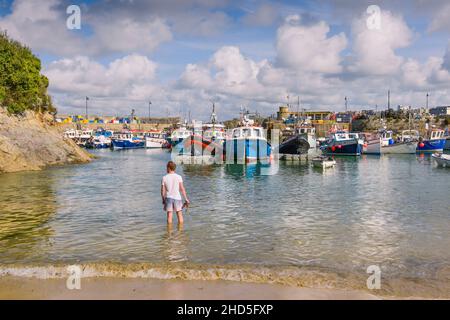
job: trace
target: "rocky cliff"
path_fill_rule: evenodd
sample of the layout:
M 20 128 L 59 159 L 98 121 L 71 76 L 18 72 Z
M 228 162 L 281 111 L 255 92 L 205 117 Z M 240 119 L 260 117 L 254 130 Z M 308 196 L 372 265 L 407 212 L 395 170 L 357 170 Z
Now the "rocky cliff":
M 27 111 L 22 115 L 10 115 L 2 108 L 0 108 L 0 173 L 30 170 L 39 170 L 48 166 L 75 163 L 83 163 L 91 161 L 91 155 L 87 152 L 77 146 L 74 142 L 69 139 L 65 139 L 52 123 L 52 117 L 47 113 L 39 113 L 32 111 Z

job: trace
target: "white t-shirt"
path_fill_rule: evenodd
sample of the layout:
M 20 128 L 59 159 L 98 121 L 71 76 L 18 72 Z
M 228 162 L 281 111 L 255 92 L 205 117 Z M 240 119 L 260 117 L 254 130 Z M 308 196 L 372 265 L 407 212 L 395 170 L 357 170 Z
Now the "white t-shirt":
M 175 173 L 172 173 L 165 175 L 162 180 L 162 186 L 164 186 L 166 190 L 166 197 L 169 198 L 176 200 L 182 200 L 182 198 L 180 192 L 180 185 L 183 181 L 181 176 Z

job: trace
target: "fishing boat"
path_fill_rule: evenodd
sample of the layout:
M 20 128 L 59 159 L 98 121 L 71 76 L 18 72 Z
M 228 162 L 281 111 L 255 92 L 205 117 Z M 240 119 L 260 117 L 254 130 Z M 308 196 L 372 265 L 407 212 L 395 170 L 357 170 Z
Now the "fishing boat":
M 170 144 L 173 147 L 182 142 L 183 142 L 183 140 L 190 138 L 192 134 L 192 131 L 188 129 L 184 126 L 182 126 L 179 128 L 174 130 L 171 134 L 167 139 L 167 140 Z
M 232 131 L 231 139 L 227 139 L 225 143 L 225 147 L 227 159 L 230 159 L 243 160 L 247 163 L 249 162 L 262 161 L 269 161 L 271 154 L 271 147 L 266 138 L 262 127 L 254 126 L 244 126 L 242 127 L 234 128 Z M 229 154 L 230 151 L 233 154 Z
M 281 142 L 278 148 L 280 154 L 298 155 L 307 154 L 311 150 L 316 150 L 317 143 L 315 131 L 315 127 L 306 120 L 299 125 L 295 128 L 294 133 L 286 130 L 287 139 Z
M 313 166 L 317 168 L 321 168 L 324 169 L 333 167 L 336 165 L 336 161 L 330 157 L 324 156 L 320 156 L 312 159 Z
M 168 148 L 170 145 L 165 136 L 161 131 L 151 131 L 144 133 L 145 143 L 145 148 Z
M 434 159 L 438 166 L 450 168 L 450 155 L 446 154 L 444 154 L 436 153 L 432 155 L 433 160 Z
M 308 142 L 310 150 L 311 149 L 316 149 L 317 145 L 316 134 L 315 127 L 310 123 L 306 121 L 301 124 L 295 129 L 297 134 Z
M 357 156 L 361 155 L 363 150 L 363 146 L 364 142 L 360 138 L 358 133 L 349 133 L 345 131 L 337 131 L 336 133 L 332 134 L 329 138 L 321 148 L 322 152 L 327 155 L 336 155 Z
M 112 148 L 115 149 L 133 149 L 144 148 L 145 146 L 145 140 L 143 137 L 137 136 L 130 132 L 125 132 L 123 133 L 119 133 L 114 135 L 112 139 Z
M 367 136 L 364 144 L 363 153 L 368 154 L 414 154 L 416 151 L 416 146 L 417 144 L 414 139 L 406 138 L 406 136 L 396 141 L 393 138 L 393 132 L 389 130 L 380 130 L 375 136 L 374 138 L 367 138 Z
M 218 123 L 217 116 L 215 112 L 215 104 L 213 103 L 211 116 L 210 117 L 210 123 L 204 124 L 202 130 L 202 141 L 205 146 L 212 144 L 216 147 L 218 146 L 221 147 L 226 139 L 225 128 L 223 124 Z
M 418 142 L 416 151 L 421 153 L 434 152 L 443 152 L 444 147 L 446 143 L 446 139 L 444 136 L 444 130 L 436 129 L 432 129 L 429 135 L 428 139 L 419 138 L 419 142 Z
M 306 154 L 308 153 L 310 149 L 310 145 L 307 140 L 303 137 L 297 134 L 293 135 L 294 136 L 289 137 L 279 145 L 278 149 L 278 153 L 280 154 L 299 155 Z
M 101 149 L 110 148 L 111 146 L 111 138 L 113 137 L 114 133 L 113 131 L 101 129 L 98 129 L 94 134 L 86 143 L 86 148 L 97 149 Z

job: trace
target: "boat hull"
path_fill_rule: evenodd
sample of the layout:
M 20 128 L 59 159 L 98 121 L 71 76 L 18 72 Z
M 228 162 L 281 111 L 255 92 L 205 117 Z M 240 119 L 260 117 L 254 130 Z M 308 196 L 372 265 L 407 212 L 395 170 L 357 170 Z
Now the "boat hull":
M 420 141 L 417 145 L 416 151 L 420 153 L 435 152 L 442 152 L 446 143 L 446 139 L 438 139 L 434 140 L 426 140 L 422 141 L 423 145 L 423 146 L 420 145 Z
M 381 143 L 380 139 L 375 139 L 377 140 L 372 140 L 368 141 L 366 146 L 363 149 L 363 153 L 366 154 L 371 154 L 380 155 L 381 153 Z
M 447 137 L 445 147 L 444 145 L 444 150 L 450 150 L 450 137 Z
M 165 139 L 151 138 L 147 137 L 145 141 L 145 148 L 165 148 L 167 147 L 168 143 Z
M 314 167 L 324 169 L 333 167 L 336 165 L 336 161 L 334 160 L 318 158 L 314 158 L 312 161 Z
M 112 140 L 112 148 L 115 149 L 135 149 L 144 148 L 145 146 L 145 142 L 142 140 L 135 141 L 125 140 Z
M 308 153 L 308 152 L 311 147 L 309 142 L 304 138 L 299 135 L 296 135 L 292 137 L 281 143 L 278 149 L 280 154 L 286 154 L 299 155 Z
M 415 154 L 417 145 L 416 142 L 407 142 L 403 143 L 395 143 L 388 146 L 385 146 L 381 148 L 381 153 L 384 154 Z
M 233 160 L 239 162 L 249 162 L 266 161 L 270 159 L 271 153 L 271 147 L 267 140 L 263 139 L 254 139 L 250 138 L 248 139 L 233 139 L 225 141 L 225 147 L 227 160 Z M 231 143 L 231 147 L 227 145 Z
M 361 155 L 361 154 L 363 147 L 358 141 L 343 141 L 338 143 L 334 143 L 330 145 L 325 146 L 322 150 L 324 154 L 331 155 L 357 156 Z

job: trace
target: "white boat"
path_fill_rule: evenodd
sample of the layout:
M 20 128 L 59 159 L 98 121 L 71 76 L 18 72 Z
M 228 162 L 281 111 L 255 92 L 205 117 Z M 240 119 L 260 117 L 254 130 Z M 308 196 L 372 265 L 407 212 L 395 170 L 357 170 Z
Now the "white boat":
M 271 147 L 266 138 L 264 129 L 262 127 L 252 126 L 244 126 L 244 127 L 233 128 L 231 138 L 226 140 L 225 144 L 227 159 L 240 161 L 242 160 L 246 162 L 265 160 L 269 160 L 271 155 Z
M 64 137 L 72 139 L 77 145 L 82 146 L 86 146 L 86 143 L 94 136 L 93 134 L 93 130 L 77 130 L 72 129 L 65 131 L 64 136 Z
M 319 156 L 312 159 L 313 166 L 317 168 L 322 168 L 324 169 L 333 167 L 336 165 L 336 161 L 330 157 Z
M 157 131 L 153 132 L 148 132 L 144 134 L 145 140 L 145 148 L 164 148 L 168 147 L 169 144 L 164 135 L 161 131 Z
M 413 141 L 408 141 L 410 142 L 401 142 L 392 144 L 381 148 L 381 153 L 384 154 L 415 154 L 416 152 L 417 143 Z
M 190 138 L 192 134 L 192 131 L 183 126 L 173 131 L 168 140 L 171 145 L 174 146 L 186 139 Z
M 450 168 L 450 155 L 446 154 L 442 154 L 436 153 L 432 155 L 432 157 L 436 162 L 438 166 Z
M 413 136 L 403 135 L 397 143 L 393 138 L 393 131 L 381 130 L 376 136 L 375 138 L 367 139 L 364 146 L 364 153 L 369 154 L 416 154 L 416 149 L 417 143 Z

